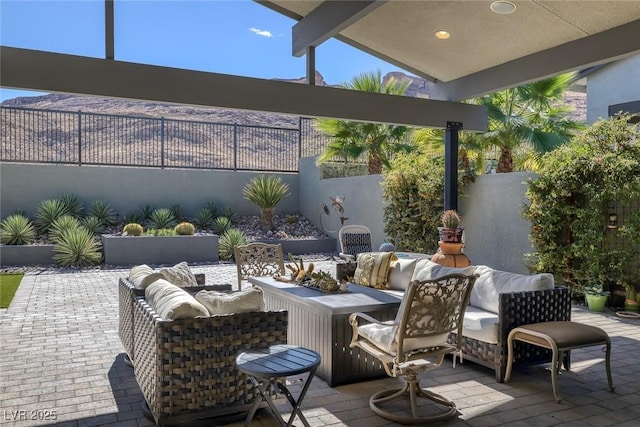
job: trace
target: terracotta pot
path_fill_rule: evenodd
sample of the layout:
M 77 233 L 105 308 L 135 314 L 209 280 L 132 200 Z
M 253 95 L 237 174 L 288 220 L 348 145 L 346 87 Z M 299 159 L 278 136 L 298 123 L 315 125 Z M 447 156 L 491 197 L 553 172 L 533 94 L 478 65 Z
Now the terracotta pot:
M 447 243 L 462 243 L 463 228 L 452 228 L 438 227 L 440 239 L 440 241 Z

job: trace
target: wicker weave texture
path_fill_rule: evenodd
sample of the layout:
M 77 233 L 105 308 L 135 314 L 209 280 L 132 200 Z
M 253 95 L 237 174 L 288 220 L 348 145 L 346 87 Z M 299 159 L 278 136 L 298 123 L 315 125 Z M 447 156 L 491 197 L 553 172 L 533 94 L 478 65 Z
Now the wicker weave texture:
M 498 344 L 491 344 L 466 337 L 462 341 L 462 350 L 466 358 L 475 362 L 495 369 L 496 378 L 498 382 L 503 382 L 507 361 L 507 338 L 509 333 L 513 328 L 527 324 L 551 321 L 569 321 L 571 316 L 571 309 L 570 290 L 565 287 L 556 287 L 551 290 L 505 293 L 499 295 L 499 329 Z M 514 348 L 514 361 L 518 364 L 533 364 L 551 362 L 551 351 L 539 347 L 516 341 Z M 448 341 L 454 343 L 456 335 L 452 334 Z
M 161 423 L 163 419 L 179 417 L 184 418 L 200 418 L 205 412 L 207 416 L 229 413 L 230 408 L 246 406 L 254 401 L 259 395 L 258 391 L 248 380 L 247 376 L 238 372 L 235 365 L 235 358 L 237 354 L 250 348 L 262 348 L 287 342 L 287 327 L 288 315 L 286 311 L 257 312 L 171 321 L 166 321 L 159 318 L 142 297 L 135 302 L 134 323 L 135 327 L 136 359 L 135 377 L 157 422 Z
M 123 277 L 119 279 L 119 322 L 118 333 L 122 344 L 132 363 L 134 363 L 134 339 L 133 332 L 134 328 L 133 324 L 134 320 L 134 303 L 136 297 L 144 296 L 145 291 L 134 287 L 128 279 Z M 231 284 L 223 284 L 221 285 L 215 285 L 191 287 L 189 291 L 193 293 L 203 290 L 231 291 Z M 199 285 L 204 285 L 205 279 L 205 274 L 198 274 L 195 279 Z

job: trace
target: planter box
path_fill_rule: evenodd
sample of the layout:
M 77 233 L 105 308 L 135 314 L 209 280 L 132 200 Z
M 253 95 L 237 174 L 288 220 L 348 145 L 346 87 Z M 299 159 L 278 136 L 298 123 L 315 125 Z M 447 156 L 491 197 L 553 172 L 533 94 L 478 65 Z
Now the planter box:
M 329 238 L 325 239 L 312 239 L 290 240 L 281 240 L 277 239 L 265 240 L 256 240 L 259 242 L 273 244 L 281 244 L 285 256 L 289 253 L 296 255 L 320 253 L 332 253 L 337 252 L 337 240 L 334 238 Z
M 0 245 L 0 266 L 8 266 L 17 265 L 21 266 L 34 265 L 47 265 L 54 264 L 53 257 L 53 245 Z
M 215 262 L 219 261 L 218 250 L 218 235 L 172 236 L 118 236 L 102 235 L 102 239 L 104 258 L 104 263 L 108 265 L 168 264 L 175 264 L 183 261 L 189 262 Z

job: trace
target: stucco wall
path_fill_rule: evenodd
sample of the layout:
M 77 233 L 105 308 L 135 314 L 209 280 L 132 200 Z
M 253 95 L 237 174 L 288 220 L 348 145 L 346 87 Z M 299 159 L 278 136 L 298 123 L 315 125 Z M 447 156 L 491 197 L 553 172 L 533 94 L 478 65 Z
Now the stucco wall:
M 242 197 L 242 189 L 251 178 L 261 174 L 252 172 L 210 171 L 167 169 L 99 167 L 81 166 L 33 165 L 2 163 L 0 167 L 0 214 L 2 219 L 17 209 L 24 209 L 31 215 L 42 200 L 57 197 L 64 193 L 75 193 L 86 205 L 98 199 L 110 202 L 119 215 L 140 209 L 144 205 L 167 208 L 176 203 L 182 204 L 188 215 L 192 215 L 209 200 L 215 200 L 219 205 L 232 207 L 238 215 L 258 215 L 259 208 Z M 271 174 L 279 176 L 289 185 L 291 195 L 278 205 L 275 213 L 294 213 L 298 211 L 298 174 Z
M 640 55 L 636 55 L 608 65 L 588 76 L 587 93 L 587 123 L 595 123 L 599 118 L 608 118 L 608 107 L 612 105 L 640 100 Z
M 385 235 L 383 229 L 383 212 L 381 180 L 381 175 L 360 176 L 344 178 L 320 179 L 320 173 L 315 164 L 315 157 L 308 157 L 300 159 L 299 170 L 299 190 L 300 211 L 316 226 L 320 226 L 321 216 L 325 202 L 331 211 L 330 215 L 322 218 L 322 223 L 328 235 L 336 237 L 340 226 L 338 215 L 331 205 L 330 196 L 341 196 L 344 200 L 344 216 L 350 218 L 344 224 L 358 224 L 367 226 L 372 231 L 372 244 L 375 250 L 385 241 Z

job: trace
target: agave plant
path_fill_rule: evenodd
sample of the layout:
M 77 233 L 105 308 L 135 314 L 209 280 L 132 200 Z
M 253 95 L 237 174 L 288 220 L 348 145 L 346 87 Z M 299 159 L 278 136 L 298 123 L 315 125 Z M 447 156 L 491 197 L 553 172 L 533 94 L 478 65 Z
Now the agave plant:
M 154 209 L 149 219 L 149 228 L 158 229 L 172 229 L 178 224 L 170 209 L 165 208 Z
M 49 199 L 41 202 L 34 214 L 34 224 L 37 230 L 42 233 L 47 233 L 50 229 L 54 221 L 60 217 L 69 213 L 68 208 L 60 199 Z
M 226 206 L 221 211 L 219 216 L 222 216 L 227 218 L 232 222 L 234 222 L 237 216 L 234 210 L 230 207 Z
M 280 203 L 283 199 L 289 195 L 289 188 L 287 184 L 283 182 L 281 178 L 272 176 L 267 176 L 261 175 L 250 180 L 243 189 L 243 194 L 244 198 L 256 204 L 261 210 L 261 220 L 263 231 L 271 230 L 273 226 L 273 212 L 276 205 Z
M 104 231 L 104 225 L 100 219 L 100 218 L 94 216 L 90 216 L 81 220 L 81 225 L 90 232 L 94 235 L 97 236 L 101 235 Z
M 204 209 L 206 209 L 210 211 L 214 217 L 218 216 L 219 210 L 218 204 L 214 200 L 210 200 L 205 204 Z
M 35 239 L 36 233 L 34 226 L 28 218 L 23 215 L 14 214 L 8 217 L 0 223 L 0 243 L 8 245 L 23 245 L 31 243 Z
M 59 199 L 66 208 L 69 214 L 77 218 L 82 218 L 83 214 L 84 208 L 77 195 L 71 193 L 67 193 L 60 196 Z
M 211 230 L 213 227 L 213 223 L 216 218 L 214 214 L 210 210 L 205 207 L 198 210 L 194 219 L 193 222 L 200 230 Z
M 55 243 L 59 241 L 63 234 L 67 231 L 71 229 L 76 229 L 81 227 L 80 220 L 69 214 L 67 214 L 60 217 L 53 222 L 51 227 L 49 231 L 49 239 Z
M 141 213 L 142 221 L 138 221 L 140 222 L 149 221 L 151 217 L 151 216 L 156 209 L 156 208 L 150 205 L 144 205 L 141 209 Z
M 219 249 L 219 257 L 222 259 L 231 259 L 234 255 L 234 250 L 236 246 L 243 245 L 247 244 L 248 241 L 246 235 L 240 230 L 235 228 L 231 228 L 224 233 L 220 238 L 218 247 Z
M 100 263 L 102 259 L 102 255 L 99 242 L 90 232 L 82 227 L 73 229 L 69 229 L 62 233 L 58 242 L 55 244 L 53 249 L 54 253 L 53 258 L 56 263 L 63 266 L 83 267 L 96 265 Z
M 124 224 L 135 223 L 139 224 L 143 222 L 145 220 L 144 219 L 141 213 L 135 212 L 127 212 L 122 218 L 122 220 Z
M 117 215 L 115 211 L 109 203 L 103 200 L 97 200 L 92 203 L 88 210 L 88 216 L 92 216 L 96 217 L 101 221 L 103 225 L 108 226 L 115 225 L 117 222 Z
M 182 221 L 186 219 L 186 212 L 184 208 L 180 203 L 177 203 L 172 205 L 169 209 L 173 215 L 176 221 Z
M 212 231 L 216 234 L 221 235 L 225 233 L 226 231 L 230 229 L 232 224 L 229 218 L 225 217 L 217 217 L 214 221 L 212 227 Z

